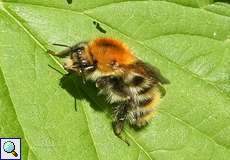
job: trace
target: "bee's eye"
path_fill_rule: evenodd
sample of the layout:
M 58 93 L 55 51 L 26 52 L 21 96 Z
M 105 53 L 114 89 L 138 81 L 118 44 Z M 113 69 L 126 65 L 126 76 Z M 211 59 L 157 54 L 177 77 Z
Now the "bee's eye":
M 82 54 L 82 50 L 81 49 L 77 49 L 76 51 L 80 56 Z

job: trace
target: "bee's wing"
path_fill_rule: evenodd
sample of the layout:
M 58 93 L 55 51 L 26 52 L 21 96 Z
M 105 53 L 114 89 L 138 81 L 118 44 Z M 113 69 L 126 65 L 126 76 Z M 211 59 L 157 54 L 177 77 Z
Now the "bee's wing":
M 169 84 L 170 82 L 169 80 L 162 75 L 159 69 L 147 63 L 145 63 L 139 60 L 136 64 L 138 66 L 144 70 L 143 74 L 144 74 L 149 77 L 150 77 L 155 80 L 161 83 L 162 84 Z

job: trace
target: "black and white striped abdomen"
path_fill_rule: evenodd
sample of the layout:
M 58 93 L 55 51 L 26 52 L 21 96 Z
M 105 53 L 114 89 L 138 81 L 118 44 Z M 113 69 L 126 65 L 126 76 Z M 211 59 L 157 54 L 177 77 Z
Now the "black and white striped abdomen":
M 154 116 L 156 112 L 155 113 L 155 108 L 158 104 L 160 100 L 161 96 L 161 94 L 157 86 L 153 86 L 149 91 L 141 95 L 143 97 L 147 97 L 142 99 L 144 100 L 137 102 L 135 107 L 134 105 L 131 109 L 130 109 L 127 117 L 129 121 L 132 125 L 135 125 L 139 127 L 146 125 Z
M 119 104 L 114 111 L 114 115 L 117 115 L 116 111 L 119 111 L 119 107 L 127 106 L 127 115 L 126 117 L 132 125 L 135 125 L 140 127 L 146 125 L 153 117 L 155 113 L 155 108 L 159 102 L 161 97 L 161 93 L 158 87 L 160 83 L 148 77 L 145 77 L 139 74 L 130 71 L 127 75 L 123 76 L 118 76 L 110 74 L 111 75 L 103 75 L 98 72 L 96 78 L 92 78 L 96 80 L 96 86 L 100 89 L 99 93 L 106 95 L 107 101 L 110 103 L 114 103 Z M 95 77 L 95 73 L 94 76 Z
M 159 102 L 161 97 L 161 94 L 159 88 L 158 89 L 159 84 L 155 81 L 149 78 L 136 74 L 129 74 L 129 75 L 126 80 L 125 80 L 127 84 L 129 84 L 130 91 L 133 98 L 134 103 L 132 105 L 129 109 L 127 118 L 132 125 L 135 125 L 140 127 L 146 125 L 153 117 L 155 113 L 155 108 Z

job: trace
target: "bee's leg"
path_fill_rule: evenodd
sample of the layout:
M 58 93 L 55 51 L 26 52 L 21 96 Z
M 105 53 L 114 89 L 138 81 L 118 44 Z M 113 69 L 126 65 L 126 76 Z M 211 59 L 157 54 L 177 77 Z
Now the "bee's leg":
M 116 135 L 118 137 L 123 141 L 129 145 L 129 142 L 121 136 L 122 130 L 123 132 L 125 122 L 127 118 L 128 111 L 128 107 L 130 106 L 129 100 L 130 92 L 128 86 L 126 85 L 121 77 L 112 75 L 108 75 L 110 76 L 105 76 L 101 77 L 96 80 L 96 87 L 102 89 L 103 89 L 107 87 L 112 92 L 117 95 L 117 99 L 120 104 L 116 107 L 115 107 L 113 112 L 114 114 L 114 119 L 113 126 L 114 132 Z M 118 98 L 119 97 L 121 98 Z
M 107 86 L 108 84 L 109 86 L 109 77 L 111 76 L 101 76 L 103 77 L 99 77 L 96 81 L 96 87 L 101 89 Z
M 83 84 L 87 83 L 86 82 L 86 78 L 85 73 L 87 72 L 91 72 L 95 70 L 95 65 L 89 65 L 85 63 L 86 64 L 82 63 L 84 64 L 81 64 L 80 75 L 81 75 Z
M 96 87 L 101 89 L 106 87 L 109 86 L 112 91 L 113 92 L 122 98 L 127 97 L 131 96 L 130 95 L 130 91 L 128 87 L 124 82 L 122 78 L 120 76 L 108 75 L 110 76 L 105 76 L 101 77 L 96 80 Z
M 129 146 L 130 145 L 128 141 L 121 136 L 122 130 L 123 132 L 125 122 L 127 115 L 127 106 L 123 104 L 118 106 L 117 106 L 114 111 L 114 117 L 115 115 L 114 120 L 115 118 L 113 125 L 114 132 L 116 135 L 118 137 L 123 141 Z
M 85 66 L 84 71 L 88 72 L 89 71 L 94 71 L 96 67 L 94 66 L 96 65 L 90 65 L 86 67 Z
M 128 142 L 129 141 L 125 139 L 121 136 L 121 132 L 123 131 L 125 121 L 116 121 L 118 122 L 114 122 L 114 131 L 115 135 L 123 141 L 129 146 L 131 144 Z

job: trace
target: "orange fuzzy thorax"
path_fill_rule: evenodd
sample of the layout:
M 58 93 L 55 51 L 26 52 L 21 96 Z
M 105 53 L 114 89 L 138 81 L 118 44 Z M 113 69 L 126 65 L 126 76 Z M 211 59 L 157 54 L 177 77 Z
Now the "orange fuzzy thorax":
M 129 49 L 126 45 L 121 42 L 120 41 L 109 38 L 99 38 L 95 40 L 90 42 L 89 45 L 88 50 L 89 54 L 91 54 L 94 60 L 95 59 L 97 61 L 97 65 L 98 69 L 102 72 L 111 72 L 113 69 L 113 65 L 126 65 L 134 63 L 136 60 L 136 58 Z

